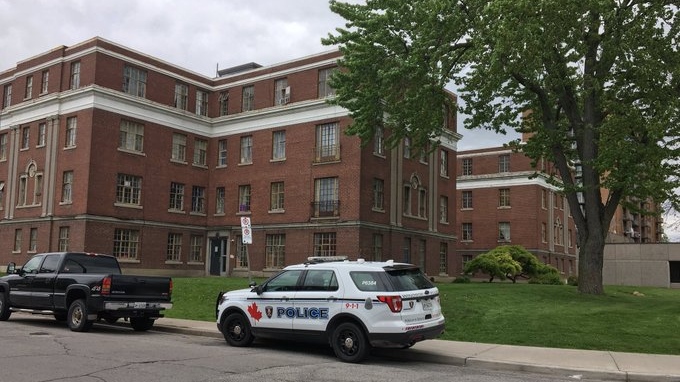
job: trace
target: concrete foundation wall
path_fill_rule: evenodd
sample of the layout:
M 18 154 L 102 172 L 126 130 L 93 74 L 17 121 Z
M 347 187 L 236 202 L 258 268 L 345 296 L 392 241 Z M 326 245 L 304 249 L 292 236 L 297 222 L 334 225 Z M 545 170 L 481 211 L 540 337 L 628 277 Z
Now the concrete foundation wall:
M 623 285 L 680 288 L 680 283 L 670 283 L 670 261 L 680 261 L 680 243 L 652 244 L 626 244 L 606 244 L 604 251 L 603 280 L 604 285 Z

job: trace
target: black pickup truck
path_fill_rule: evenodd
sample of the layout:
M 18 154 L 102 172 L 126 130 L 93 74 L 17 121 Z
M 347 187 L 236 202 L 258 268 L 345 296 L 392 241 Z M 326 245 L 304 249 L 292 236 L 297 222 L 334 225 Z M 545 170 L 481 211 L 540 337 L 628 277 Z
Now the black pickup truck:
M 163 316 L 161 311 L 171 308 L 172 279 L 168 277 L 123 275 L 116 257 L 100 254 L 68 252 L 38 254 L 29 259 L 23 267 L 17 269 L 15 263 L 9 263 L 7 267 L 8 276 L 0 277 L 0 321 L 8 320 L 13 311 L 27 312 L 35 314 L 52 315 L 59 321 L 67 321 L 69 328 L 74 331 L 88 331 L 94 322 L 102 319 L 111 323 L 121 318 L 129 319 L 132 328 L 136 331 L 146 331 L 153 326 L 155 319 Z

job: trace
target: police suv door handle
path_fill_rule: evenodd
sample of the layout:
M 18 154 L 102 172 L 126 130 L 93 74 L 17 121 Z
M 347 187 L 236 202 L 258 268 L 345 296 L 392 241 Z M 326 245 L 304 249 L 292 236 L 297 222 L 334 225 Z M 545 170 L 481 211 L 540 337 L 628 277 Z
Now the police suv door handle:
M 331 296 L 327 298 L 327 300 L 333 302 L 337 301 L 337 297 Z

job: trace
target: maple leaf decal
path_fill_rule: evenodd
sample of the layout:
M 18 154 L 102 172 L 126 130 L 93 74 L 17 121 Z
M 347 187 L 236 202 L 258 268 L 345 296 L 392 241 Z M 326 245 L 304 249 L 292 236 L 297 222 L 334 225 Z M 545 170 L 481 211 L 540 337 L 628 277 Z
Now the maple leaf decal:
M 257 321 L 259 321 L 262 317 L 262 313 L 255 302 L 252 303 L 252 304 L 248 306 L 247 310 L 251 317 Z

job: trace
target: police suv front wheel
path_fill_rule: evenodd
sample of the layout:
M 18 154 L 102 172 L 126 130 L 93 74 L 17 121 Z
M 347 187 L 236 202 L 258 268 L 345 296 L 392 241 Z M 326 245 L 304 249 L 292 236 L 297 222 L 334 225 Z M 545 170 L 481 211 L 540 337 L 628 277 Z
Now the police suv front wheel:
M 353 363 L 358 363 L 364 360 L 368 354 L 370 346 L 363 331 L 356 324 L 347 322 L 339 325 L 332 333 L 331 344 L 337 358 L 344 362 Z
M 243 314 L 237 313 L 231 313 L 223 320 L 221 330 L 226 341 L 230 346 L 241 347 L 249 346 L 254 340 L 249 322 Z

